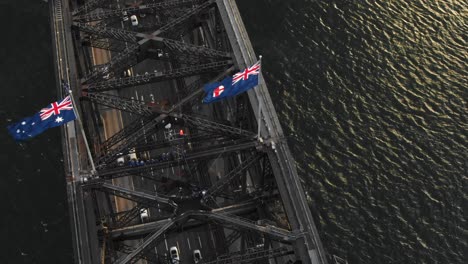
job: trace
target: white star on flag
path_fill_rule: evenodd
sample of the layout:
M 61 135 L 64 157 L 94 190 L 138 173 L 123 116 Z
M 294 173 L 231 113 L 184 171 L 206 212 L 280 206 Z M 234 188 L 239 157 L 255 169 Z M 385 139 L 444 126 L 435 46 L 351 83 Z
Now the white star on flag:
M 55 122 L 59 123 L 63 121 L 63 118 L 59 116 L 55 119 Z

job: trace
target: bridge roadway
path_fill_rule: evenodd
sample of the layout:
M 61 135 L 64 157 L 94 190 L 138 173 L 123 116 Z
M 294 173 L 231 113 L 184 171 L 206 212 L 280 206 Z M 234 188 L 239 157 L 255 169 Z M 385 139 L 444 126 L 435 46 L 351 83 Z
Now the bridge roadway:
M 327 263 L 326 257 L 311 215 L 291 154 L 284 137 L 278 118 L 274 109 L 266 86 L 263 81 L 258 87 L 248 92 L 249 98 L 253 109 L 258 109 L 261 104 L 261 112 L 254 111 L 257 118 L 261 118 L 261 137 L 270 147 L 268 154 L 291 227 L 294 234 L 300 234 L 294 245 L 296 255 L 301 256 L 303 263 Z M 91 199 L 85 195 L 78 186 L 83 180 L 83 175 L 89 174 L 90 168 L 86 155 L 78 153 L 85 153 L 82 133 L 77 122 L 68 124 L 62 131 L 65 169 L 67 177 L 67 188 L 75 254 L 75 263 L 100 263 L 98 250 L 99 244 L 95 236 L 97 232 L 93 217 Z M 72 40 L 70 8 L 68 0 L 50 0 L 50 5 L 53 37 L 55 53 L 57 84 L 63 80 L 70 84 L 71 88 L 76 89 L 78 80 Z M 242 68 L 252 64 L 257 60 L 236 5 L 233 0 L 215 0 L 227 31 L 238 67 Z M 115 133 L 127 122 L 131 121 L 131 116 L 122 117 L 119 112 L 112 109 L 100 109 L 104 126 L 104 139 Z M 213 235 L 208 230 L 198 229 L 188 234 L 187 243 L 190 250 L 190 241 L 198 241 L 199 248 L 207 245 L 213 247 Z M 101 64 L 109 60 L 111 54 L 93 48 L 93 65 Z M 117 212 L 126 210 L 133 206 L 131 201 L 115 198 L 114 208 Z M 133 186 L 133 182 L 113 182 L 114 185 Z M 62 86 L 58 84 L 58 97 L 64 97 Z M 179 244 L 180 238 L 172 238 L 169 244 Z M 135 93 L 135 97 L 143 99 L 143 95 Z M 156 253 L 165 249 L 157 248 Z M 167 251 L 168 241 L 164 243 Z M 79 92 L 74 90 L 75 95 Z

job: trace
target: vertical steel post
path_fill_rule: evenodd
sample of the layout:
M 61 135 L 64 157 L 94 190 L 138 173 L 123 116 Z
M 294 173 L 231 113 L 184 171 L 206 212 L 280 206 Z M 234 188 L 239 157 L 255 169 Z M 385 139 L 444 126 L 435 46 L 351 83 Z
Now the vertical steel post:
M 258 128 L 257 139 L 261 142 L 262 140 L 260 136 L 261 128 L 261 113 L 262 103 L 259 99 L 258 114 L 258 120 L 257 124 Z M 262 73 L 262 64 L 261 59 L 262 61 L 262 57 L 260 54 L 259 58 L 260 62 L 260 70 L 258 78 L 259 78 L 259 83 L 260 81 L 262 76 L 261 71 Z
M 94 176 L 96 174 L 96 170 L 92 155 L 89 147 L 88 142 L 83 126 L 79 113 L 75 109 L 75 107 L 73 107 L 73 110 L 77 118 L 79 127 L 80 127 L 81 132 L 83 135 L 83 137 L 85 144 L 89 160 L 90 160 L 91 165 L 92 169 L 91 174 Z M 72 91 L 70 88 L 69 92 L 71 100 L 73 105 L 76 106 L 75 101 L 73 97 Z

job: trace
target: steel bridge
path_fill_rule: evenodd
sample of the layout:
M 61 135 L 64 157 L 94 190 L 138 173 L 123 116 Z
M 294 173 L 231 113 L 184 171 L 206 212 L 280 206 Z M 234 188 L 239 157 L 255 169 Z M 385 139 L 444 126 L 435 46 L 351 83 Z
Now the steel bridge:
M 76 263 L 194 263 L 193 251 L 200 250 L 202 257 L 199 263 L 327 263 L 328 256 L 323 249 L 292 157 L 263 79 L 258 87 L 236 97 L 208 105 L 202 103 L 204 84 L 217 81 L 257 61 L 235 2 L 229 0 L 50 0 L 59 95 L 65 95 L 64 87 L 71 88 L 80 116 L 80 122 L 71 123 L 62 131 L 68 194 L 73 232 Z M 169 248 L 177 247 L 179 261 L 169 254 Z

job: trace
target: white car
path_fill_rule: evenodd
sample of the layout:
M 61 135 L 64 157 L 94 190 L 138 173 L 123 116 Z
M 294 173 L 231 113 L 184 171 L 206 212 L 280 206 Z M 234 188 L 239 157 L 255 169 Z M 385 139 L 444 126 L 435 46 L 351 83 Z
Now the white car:
M 136 15 L 132 15 L 130 18 L 132 25 L 133 26 L 138 26 L 138 20 Z
M 199 249 L 197 249 L 193 251 L 194 264 L 195 263 L 199 263 L 202 259 L 201 253 Z
M 177 248 L 178 247 L 174 246 L 170 248 L 170 255 L 172 264 L 178 264 L 180 261 L 179 253 Z
M 143 224 L 148 218 L 148 210 L 146 208 L 142 208 L 141 210 L 140 208 L 140 217 Z
M 128 17 L 127 11 L 123 11 L 122 14 L 123 17 L 122 18 L 123 21 L 128 21 L 129 18 Z

